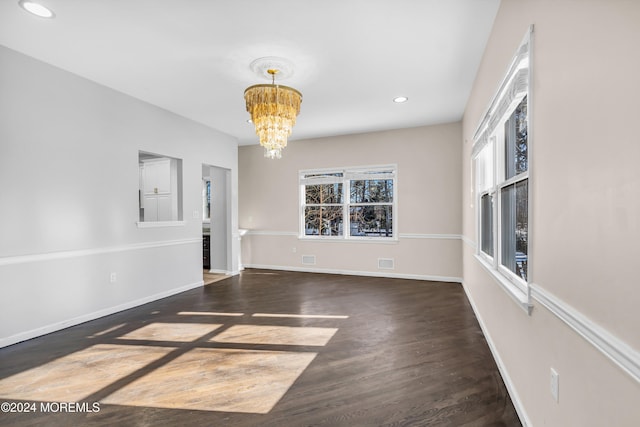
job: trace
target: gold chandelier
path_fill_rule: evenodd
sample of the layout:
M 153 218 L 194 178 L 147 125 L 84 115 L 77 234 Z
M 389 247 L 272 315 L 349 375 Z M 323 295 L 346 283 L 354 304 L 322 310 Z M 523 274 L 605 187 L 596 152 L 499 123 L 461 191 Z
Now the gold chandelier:
M 265 148 L 265 157 L 275 159 L 281 158 L 281 150 L 286 147 L 288 138 L 296 122 L 296 118 L 299 113 L 303 95 L 298 91 L 290 87 L 275 84 L 275 76 L 278 72 L 277 68 L 266 70 L 272 77 L 272 84 L 260 84 L 251 86 L 245 90 L 244 95 L 246 103 L 246 110 L 249 112 L 261 145 Z

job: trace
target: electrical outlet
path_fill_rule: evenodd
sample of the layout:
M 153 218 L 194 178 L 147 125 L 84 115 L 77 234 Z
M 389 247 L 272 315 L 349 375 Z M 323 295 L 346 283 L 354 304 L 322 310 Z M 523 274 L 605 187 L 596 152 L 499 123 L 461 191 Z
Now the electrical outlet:
M 194 210 L 193 213 L 193 218 L 195 219 L 199 218 L 200 214 L 198 210 Z
M 551 394 L 555 401 L 558 402 L 559 400 L 559 374 L 552 367 L 550 370 L 551 375 L 550 380 L 550 388 Z
M 296 253 L 297 251 L 296 247 L 292 247 L 292 253 Z
M 117 276 L 116 272 L 111 272 L 110 275 L 110 283 L 115 283 L 117 280 Z

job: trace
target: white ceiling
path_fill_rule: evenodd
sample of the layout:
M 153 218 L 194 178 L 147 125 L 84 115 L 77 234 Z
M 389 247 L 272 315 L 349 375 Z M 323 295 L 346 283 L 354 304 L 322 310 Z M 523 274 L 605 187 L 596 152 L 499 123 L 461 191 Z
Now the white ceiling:
M 243 91 L 250 85 L 266 82 L 251 71 L 249 64 L 257 58 L 268 56 L 284 57 L 294 64 L 294 76 L 282 82 L 303 92 L 303 104 L 291 140 L 460 121 L 500 0 L 269 0 L 40 0 L 56 13 L 55 19 L 49 20 L 30 15 L 18 6 L 18 0 L 1 0 L 0 5 L 0 44 L 237 137 L 240 144 L 255 144 L 257 140 L 245 109 Z M 398 95 L 409 96 L 408 103 L 396 104 L 391 100 Z

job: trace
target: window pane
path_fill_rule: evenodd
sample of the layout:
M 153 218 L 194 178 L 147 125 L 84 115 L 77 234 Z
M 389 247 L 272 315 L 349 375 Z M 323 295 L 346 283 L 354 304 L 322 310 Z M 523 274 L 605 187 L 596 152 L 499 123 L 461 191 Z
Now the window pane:
M 493 198 L 491 194 L 486 194 L 481 197 L 481 228 L 480 232 L 481 236 L 481 250 L 485 253 L 492 257 L 494 256 L 493 241 Z
M 351 203 L 388 203 L 393 201 L 393 179 L 384 179 L 382 180 L 351 180 L 350 183 L 350 197 Z
M 476 161 L 477 177 L 477 185 L 479 191 L 484 191 L 494 187 L 494 159 L 493 142 L 488 142 L 478 156 Z
M 321 207 L 317 206 L 311 207 L 307 206 L 305 209 L 305 235 L 340 236 L 342 235 L 342 225 L 343 221 L 342 208 L 341 206 L 331 206 Z
M 528 180 L 523 180 L 507 187 L 501 189 L 501 263 L 506 267 L 524 280 L 527 280 L 528 246 Z
M 505 180 L 528 170 L 528 142 L 527 107 L 527 96 L 522 101 L 516 108 L 511 116 L 505 123 Z
M 331 204 L 342 203 L 342 183 L 337 183 L 335 184 L 329 184 L 307 185 L 305 187 L 305 204 Z
M 344 173 L 340 172 L 336 172 L 338 173 L 312 173 L 306 174 L 305 173 L 304 178 L 314 178 L 333 177 L 342 177 Z
M 383 206 L 377 205 L 375 206 L 358 206 L 350 208 L 350 236 L 356 236 L 393 237 L 392 212 L 392 206 Z
M 206 179 L 207 180 L 203 180 L 203 219 L 210 219 L 211 203 L 211 184 L 210 180 Z

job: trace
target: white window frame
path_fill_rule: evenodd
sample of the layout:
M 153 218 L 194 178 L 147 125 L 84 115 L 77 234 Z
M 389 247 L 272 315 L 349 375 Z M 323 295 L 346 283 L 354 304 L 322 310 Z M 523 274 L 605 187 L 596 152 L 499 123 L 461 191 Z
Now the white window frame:
M 299 239 L 305 239 L 323 241 L 397 242 L 398 238 L 397 223 L 397 165 L 392 165 L 384 165 L 302 170 L 299 173 Z M 342 203 L 333 205 L 342 206 L 342 216 L 343 220 L 342 235 L 333 236 L 321 235 L 306 235 L 305 224 L 305 216 L 306 198 L 305 185 L 314 184 L 326 184 L 329 183 L 342 183 Z M 392 206 L 392 232 L 390 236 L 352 236 L 350 228 L 350 206 L 372 206 Z M 351 180 L 371 180 L 373 179 L 391 179 L 393 184 L 393 195 L 392 202 L 364 203 L 351 203 Z M 317 179 L 309 178 L 308 175 L 323 174 L 337 174 L 342 173 L 342 177 L 321 177 Z M 379 172 L 381 176 L 370 176 Z
M 527 313 L 531 313 L 532 306 L 530 296 L 531 270 L 532 188 L 531 184 L 532 110 L 532 64 L 533 26 L 530 26 L 511 63 L 509 69 L 475 133 L 472 158 L 475 169 L 476 242 L 476 257 L 479 261 L 501 286 Z M 502 264 L 501 230 L 502 226 L 501 222 L 502 202 L 501 191 L 506 187 L 526 180 L 528 184 L 527 202 L 528 200 L 527 281 L 520 277 Z M 504 126 L 520 103 L 526 96 L 527 102 L 527 171 L 506 179 L 504 167 L 505 143 Z M 492 232 L 493 256 L 483 251 L 482 231 L 482 197 L 488 194 L 492 195 Z

